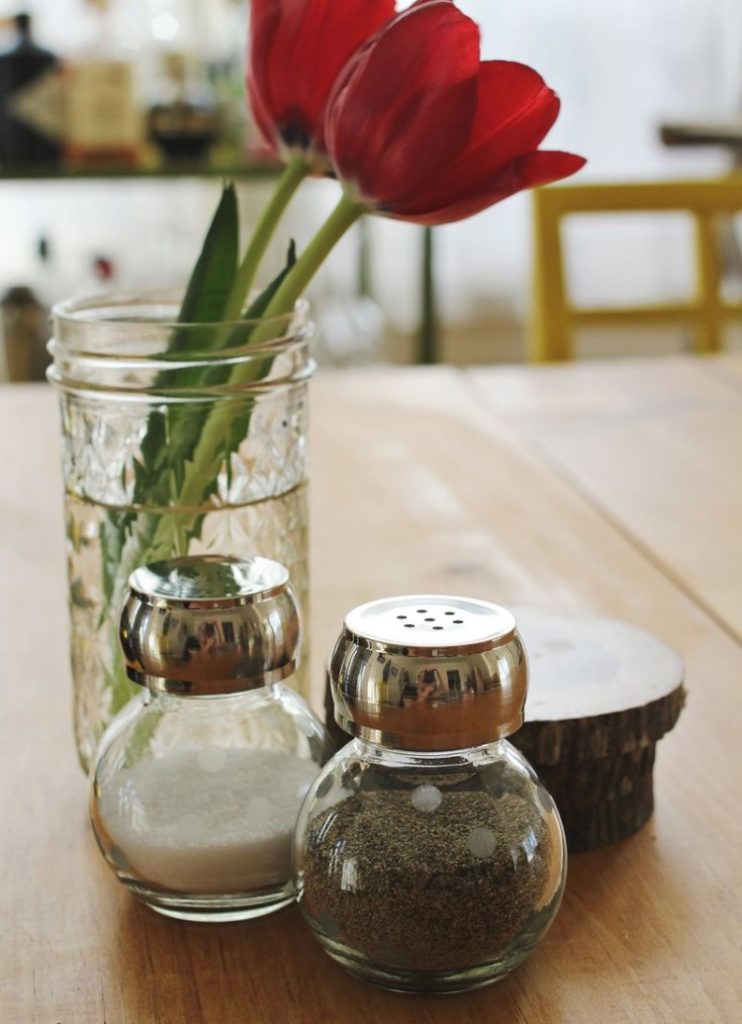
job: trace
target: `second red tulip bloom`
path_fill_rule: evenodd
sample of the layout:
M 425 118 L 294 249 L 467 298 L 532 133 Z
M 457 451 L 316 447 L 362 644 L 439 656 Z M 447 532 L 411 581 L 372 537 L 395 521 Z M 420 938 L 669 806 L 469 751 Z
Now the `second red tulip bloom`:
M 537 149 L 559 114 L 559 99 L 535 71 L 523 64 L 503 61 L 479 62 L 479 28 L 448 0 L 425 0 L 391 20 L 355 54 L 342 72 L 328 101 L 324 141 L 335 170 L 347 191 L 363 205 L 390 216 L 431 226 L 463 219 L 523 189 L 544 184 L 569 176 L 585 164 L 584 158 L 571 154 Z

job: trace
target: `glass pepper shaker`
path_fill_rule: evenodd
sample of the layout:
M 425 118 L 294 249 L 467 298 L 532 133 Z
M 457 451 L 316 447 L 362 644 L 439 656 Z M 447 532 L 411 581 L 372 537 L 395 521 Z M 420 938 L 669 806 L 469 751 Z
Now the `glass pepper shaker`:
M 301 801 L 330 751 L 324 726 L 290 687 L 300 640 L 300 613 L 286 567 L 261 557 L 244 560 L 208 556 L 177 559 L 141 567 L 132 574 L 121 618 L 120 635 L 129 678 L 143 687 L 104 732 L 91 772 L 90 813 L 95 836 L 107 861 L 120 880 L 152 908 L 169 916 L 198 921 L 238 920 L 268 914 L 292 901 L 291 838 Z
M 330 671 L 336 722 L 355 738 L 329 761 L 311 787 L 297 822 L 294 856 L 298 900 L 304 916 L 327 953 L 355 974 L 395 990 L 459 992 L 497 980 L 526 958 L 554 920 L 565 883 L 566 847 L 561 821 L 553 801 L 525 759 L 505 738 L 521 726 L 527 685 L 527 662 L 512 614 L 496 605 L 464 598 L 426 595 L 383 599 L 351 610 L 331 656 Z

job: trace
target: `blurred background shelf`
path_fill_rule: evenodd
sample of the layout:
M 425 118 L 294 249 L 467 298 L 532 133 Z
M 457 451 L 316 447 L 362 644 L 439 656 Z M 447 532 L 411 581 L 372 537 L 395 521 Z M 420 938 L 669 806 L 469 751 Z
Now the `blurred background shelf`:
M 122 165 L 107 165 L 84 167 L 64 167 L 33 166 L 0 168 L 0 182 L 22 182 L 27 181 L 60 182 L 121 179 L 128 181 L 191 178 L 253 180 L 268 181 L 275 177 L 279 168 L 273 163 L 248 163 L 230 162 L 209 164 L 199 161 L 187 162 L 134 167 Z
M 0 0 L 0 50 L 14 47 L 15 18 L 21 7 L 31 16 L 31 38 L 48 64 L 76 67 L 101 60 L 122 69 L 120 89 L 130 80 L 132 104 L 122 122 L 124 133 L 139 125 L 129 163 L 111 160 L 78 166 L 28 167 L 17 161 L 0 170 L 0 297 L 17 288 L 30 288 L 44 309 L 62 297 L 108 287 L 170 286 L 187 278 L 224 178 L 238 182 L 243 241 L 265 202 L 276 168 L 241 154 L 255 152 L 260 142 L 245 110 L 244 75 L 246 0 L 24 0 Z M 537 67 L 562 98 L 562 115 L 547 141 L 547 147 L 585 153 L 589 163 L 574 185 L 719 177 L 740 161 L 742 142 L 742 5 L 726 0 L 627 1 L 620 17 L 588 0 L 569 0 L 557 10 L 543 0 L 514 5 L 483 5 L 475 0 L 457 0 L 481 24 L 483 56 L 519 60 Z M 327 315 L 323 361 L 338 363 L 375 361 L 477 363 L 522 361 L 528 357 L 526 338 L 533 311 L 533 199 L 524 193 L 465 222 L 429 233 L 392 220 L 376 217 L 344 239 L 313 284 L 310 297 Z M 562 244 L 572 306 L 589 308 L 667 306 L 693 300 L 693 222 L 679 210 L 656 214 L 626 211 L 567 219 Z M 617 321 L 613 326 L 579 324 L 574 341 L 574 355 L 595 357 L 689 351 L 693 334 L 680 324 L 636 326 Z M 337 186 L 331 181 L 308 181 L 292 203 L 286 227 L 267 256 L 266 276 L 281 263 L 291 234 L 302 248 L 335 203 Z M 199 158 L 171 160 L 165 154 L 173 109 L 209 115 L 193 135 Z M 734 268 L 741 224 L 737 216 L 722 231 L 725 303 L 742 298 L 742 275 Z M 732 326 L 724 345 L 741 345 L 740 332 Z M 80 142 L 79 118 L 72 134 Z M 621 69 L 641 69 L 627 77 Z
M 703 121 L 693 122 L 670 122 L 660 125 L 660 137 L 664 145 L 671 147 L 695 147 L 699 146 L 716 147 L 727 147 L 736 154 L 742 155 L 742 119 L 734 121 L 726 122 Z

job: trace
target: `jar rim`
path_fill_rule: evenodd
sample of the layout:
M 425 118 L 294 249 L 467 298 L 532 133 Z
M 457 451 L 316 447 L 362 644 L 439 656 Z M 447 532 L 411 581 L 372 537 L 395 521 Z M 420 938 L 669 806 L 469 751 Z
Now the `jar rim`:
M 197 323 L 177 322 L 182 289 L 144 289 L 136 291 L 116 291 L 60 301 L 52 308 L 52 336 L 46 348 L 53 359 L 46 376 L 54 386 L 71 393 L 119 394 L 189 400 L 195 397 L 240 397 L 244 392 L 300 383 L 312 375 L 315 366 L 308 347 L 315 333 L 306 298 L 299 299 L 291 312 L 261 319 Z M 227 379 L 232 366 L 253 366 L 244 385 L 234 388 Z M 271 371 L 273 360 L 287 354 L 292 365 L 281 363 L 279 372 Z M 207 374 L 206 379 L 193 380 L 193 374 Z M 259 339 L 250 328 L 260 326 Z
M 242 327 L 253 325 L 271 323 L 288 326 L 296 317 L 302 318 L 307 315 L 309 304 L 305 298 L 298 299 L 291 312 L 264 317 L 244 318 L 210 321 L 179 321 L 176 317 L 168 316 L 116 315 L 99 315 L 115 309 L 153 310 L 167 306 L 178 307 L 183 295 L 183 288 L 168 288 L 164 289 L 119 290 L 108 292 L 99 292 L 60 300 L 52 306 L 51 315 L 53 322 L 72 327 L 80 327 L 105 324 L 140 326 L 145 322 L 166 330 L 179 329 L 183 330 L 196 329 Z

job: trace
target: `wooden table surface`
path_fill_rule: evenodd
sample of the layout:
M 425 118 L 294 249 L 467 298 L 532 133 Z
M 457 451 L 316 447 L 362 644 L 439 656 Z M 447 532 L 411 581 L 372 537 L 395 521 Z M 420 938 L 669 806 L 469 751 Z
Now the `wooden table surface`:
M 1 661 L 0 684 L 0 1021 L 4 1024 L 361 1024 L 486 1024 L 707 1024 L 742 1021 L 742 707 L 742 358 L 728 356 L 457 371 L 447 367 L 320 374 L 313 385 L 313 653 L 315 700 L 320 703 L 323 659 L 344 611 L 363 599 L 413 590 L 468 594 L 504 603 L 610 614 L 641 624 L 678 649 L 686 661 L 689 701 L 677 727 L 658 747 L 655 818 L 638 835 L 611 847 L 571 858 L 565 901 L 553 928 L 531 959 L 505 981 L 466 996 L 423 998 L 389 994 L 351 978 L 320 952 L 294 907 L 250 924 L 191 926 L 156 916 L 118 886 L 93 845 L 86 819 L 86 786 L 73 752 L 66 642 L 65 573 L 55 398 L 43 385 L 0 389 Z

